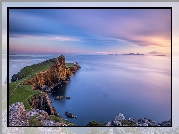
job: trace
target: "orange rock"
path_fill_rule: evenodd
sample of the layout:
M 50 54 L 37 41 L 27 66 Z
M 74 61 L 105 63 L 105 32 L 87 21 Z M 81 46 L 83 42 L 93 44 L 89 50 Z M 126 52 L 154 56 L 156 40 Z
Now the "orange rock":
M 65 66 L 65 58 L 62 54 L 62 56 L 59 56 L 56 60 L 55 64 L 51 66 L 51 67 L 44 71 L 37 74 L 32 78 L 28 80 L 23 83 L 25 85 L 32 85 L 32 89 L 34 89 L 38 87 L 43 87 L 41 86 L 46 85 L 50 86 L 55 83 L 60 81 L 63 80 L 69 79 L 72 74 L 74 74 L 70 71 L 73 70 L 73 72 L 77 70 L 77 68 L 74 64 L 74 66 L 70 68 Z

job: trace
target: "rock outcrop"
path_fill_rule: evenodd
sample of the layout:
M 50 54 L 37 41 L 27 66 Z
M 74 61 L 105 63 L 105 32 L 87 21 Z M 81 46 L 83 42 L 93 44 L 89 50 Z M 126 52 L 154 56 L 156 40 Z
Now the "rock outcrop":
M 29 103 L 32 108 L 46 111 L 48 114 L 49 115 L 54 115 L 58 116 L 58 114 L 54 108 L 54 107 L 51 106 L 50 101 L 47 94 L 43 92 L 40 94 L 36 95 L 30 99 Z
M 22 83 L 24 85 L 32 85 L 32 89 L 39 89 L 48 92 L 56 86 L 58 86 L 57 85 L 70 80 L 70 78 L 80 67 L 76 61 L 73 65 L 74 66 L 69 67 L 65 66 L 65 58 L 63 55 L 58 57 L 57 58 L 54 64 L 48 69 L 35 75 L 34 77 Z
M 68 82 L 73 74 L 77 72 L 77 70 L 82 67 L 80 67 L 76 61 L 74 64 L 69 63 L 66 67 L 65 61 L 65 57 L 62 55 L 58 57 L 53 59 L 47 60 L 43 62 L 29 66 L 26 67 L 16 74 L 15 73 L 12 77 L 12 82 L 23 78 L 31 74 L 32 68 L 34 69 L 36 67 L 41 68 L 40 64 L 41 65 L 45 64 L 49 66 L 50 65 L 52 66 L 51 67 L 44 71 L 37 74 L 30 79 L 27 80 L 22 83 L 22 85 L 31 85 L 33 90 L 41 90 L 42 92 L 32 96 L 29 101 L 30 106 L 34 109 L 29 111 L 28 112 L 26 117 L 26 112 L 23 104 L 18 102 L 10 106 L 9 111 L 10 109 L 10 116 L 9 121 L 11 126 L 28 126 L 28 120 L 29 118 L 32 122 L 31 123 L 36 125 L 36 126 L 40 125 L 41 126 L 66 126 L 66 124 L 70 125 L 70 126 L 75 124 L 70 123 L 59 116 L 55 109 L 51 106 L 50 101 L 47 94 L 49 91 L 50 93 L 52 89 L 59 84 L 62 84 Z M 54 122 L 54 121 L 49 119 L 50 117 L 51 115 L 56 120 L 60 120 L 65 123 Z M 38 116 L 39 117 L 35 117 L 31 115 L 35 115 L 34 114 Z M 33 122 L 35 120 L 37 120 L 38 124 L 36 124 L 36 122 L 37 121 Z M 46 64 L 47 62 L 51 64 Z M 31 117 L 34 119 L 32 121 Z
M 17 102 L 9 106 L 9 126 L 29 126 L 29 123 L 26 115 L 26 111 L 22 102 Z
M 171 118 L 169 121 L 165 121 L 161 123 L 157 123 L 154 121 L 150 119 L 142 118 L 144 119 L 139 119 L 138 122 L 135 122 L 134 118 L 128 118 L 128 120 L 126 120 L 123 114 L 119 113 L 115 118 L 115 119 L 114 121 L 110 121 L 105 125 L 108 126 L 137 126 L 135 127 L 140 126 L 171 126 Z
M 34 123 L 34 121 L 38 122 L 38 125 L 41 126 L 66 126 L 65 124 L 57 122 L 53 120 L 51 120 L 47 112 L 43 110 L 36 109 L 32 109 L 32 110 L 27 111 L 27 117 L 30 121 L 33 120 Z M 35 119 L 31 119 L 32 118 L 33 118 Z
M 37 109 L 32 109 L 28 111 L 26 111 L 22 102 L 17 102 L 9 106 L 9 126 L 67 126 L 67 124 L 63 123 L 63 119 L 60 119 L 57 115 L 57 118 L 59 118 L 59 122 L 54 120 L 53 118 L 51 119 L 49 114 L 46 111 Z M 72 125 L 74 124 L 69 124 Z

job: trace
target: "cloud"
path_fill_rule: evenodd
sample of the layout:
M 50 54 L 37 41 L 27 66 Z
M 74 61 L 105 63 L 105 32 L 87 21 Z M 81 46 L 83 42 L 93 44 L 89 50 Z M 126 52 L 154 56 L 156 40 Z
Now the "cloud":
M 170 39 L 171 41 L 171 14 L 170 10 L 166 10 L 142 9 L 137 10 L 135 9 L 114 9 L 108 10 L 104 9 L 98 10 L 92 10 L 84 9 L 77 10 L 73 9 L 63 10 L 64 9 L 56 10 L 35 10 L 26 10 L 22 12 L 21 10 L 12 10 L 10 16 L 10 38 L 14 37 L 19 38 L 36 38 L 44 40 L 52 40 L 64 42 L 75 42 L 75 46 L 76 48 L 92 50 L 93 51 L 106 51 L 109 47 L 113 48 L 126 47 L 136 46 L 136 48 L 143 46 L 146 48 L 151 47 L 164 47 L 166 48 L 171 46 Z M 76 42 L 82 42 L 78 44 Z
M 41 39 L 50 40 L 63 41 L 67 41 L 65 42 L 70 41 L 75 42 L 73 41 L 78 42 L 83 42 L 81 39 L 74 37 L 61 36 L 57 35 L 46 35 L 42 36 L 38 35 L 25 35 L 21 34 L 23 35 L 19 34 L 10 34 L 10 37 L 13 38 L 28 38 Z

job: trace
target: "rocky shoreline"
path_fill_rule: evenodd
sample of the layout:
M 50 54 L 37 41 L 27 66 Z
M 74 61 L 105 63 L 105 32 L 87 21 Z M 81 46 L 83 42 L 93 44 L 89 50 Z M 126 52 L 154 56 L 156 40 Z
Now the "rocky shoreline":
M 65 64 L 65 58 L 63 55 L 53 59 L 47 60 L 38 64 L 38 66 L 44 64 L 48 62 L 52 63 L 52 66 L 46 70 L 42 72 L 38 73 L 31 78 L 27 80 L 23 81 L 22 85 L 31 85 L 33 91 L 34 90 L 39 90 L 42 92 L 33 96 L 32 96 L 28 102 L 30 105 L 32 109 L 28 111 L 27 112 L 22 102 L 17 102 L 9 106 L 9 125 L 12 126 L 34 126 L 47 126 L 74 126 L 74 124 L 67 121 L 61 118 L 54 108 L 53 106 L 52 108 L 50 101 L 48 97 L 48 93 L 52 92 L 54 87 L 64 84 L 69 82 L 71 77 L 74 74 L 81 68 L 78 64 L 77 62 L 73 63 L 72 66 L 68 67 Z M 140 119 L 136 122 L 134 118 L 130 118 L 126 119 L 123 114 L 119 113 L 115 118 L 113 121 L 109 121 L 105 123 L 100 124 L 95 121 L 91 121 L 85 126 L 118 126 L 116 127 L 123 126 L 137 126 L 135 127 L 142 126 L 171 126 L 171 119 L 168 121 L 164 121 L 161 123 L 157 123 L 153 120 L 144 118 Z M 20 74 L 14 74 L 12 77 L 12 82 L 14 82 L 23 78 L 27 76 L 23 74 L 19 75 Z
M 47 60 L 36 65 L 39 66 L 49 62 L 52 63 L 51 67 L 44 71 L 39 73 L 36 73 L 36 75 L 29 79 L 24 81 L 20 84 L 24 86 L 27 85 L 31 85 L 33 91 L 34 90 L 39 90 L 42 92 L 39 94 L 37 94 L 30 98 L 29 102 L 28 102 L 32 108 L 31 110 L 27 112 L 22 102 L 17 102 L 9 106 L 9 125 L 12 126 L 31 126 L 34 124 L 29 124 L 28 120 L 31 119 L 31 122 L 35 121 L 38 118 L 39 123 L 37 124 L 34 122 L 35 126 L 68 126 L 66 125 L 74 126 L 74 124 L 67 121 L 61 118 L 54 108 L 54 107 L 51 106 L 50 101 L 48 97 L 48 93 L 52 92 L 54 87 L 59 86 L 57 85 L 67 83 L 70 81 L 70 77 L 74 74 L 81 68 L 78 64 L 77 62 L 73 63 L 70 67 L 66 66 L 65 61 L 65 57 L 62 55 L 58 57 L 53 59 Z M 13 83 L 14 82 L 21 79 L 27 77 L 25 76 L 27 75 L 18 73 L 13 75 L 11 79 Z M 49 119 L 52 115 L 54 119 L 60 121 L 58 122 L 54 122 L 54 120 Z M 38 116 L 39 117 L 34 117 L 34 116 Z M 59 122 L 63 122 L 64 123 L 59 123 Z
M 144 126 L 154 126 L 152 127 L 157 126 L 163 126 L 167 127 L 165 126 L 169 127 L 170 126 L 171 128 L 171 119 L 168 121 L 164 121 L 161 123 L 157 123 L 154 121 L 150 119 L 145 118 L 139 119 L 137 122 L 133 119 L 135 118 L 129 117 L 131 118 L 126 119 L 123 114 L 119 113 L 115 118 L 113 121 L 106 122 L 108 123 L 104 126 L 137 126 L 135 127 Z
M 24 85 L 31 85 L 32 87 L 32 89 L 37 90 L 37 89 L 41 90 L 45 92 L 51 92 L 51 90 L 55 87 L 60 84 L 67 83 L 70 81 L 70 77 L 74 74 L 81 68 L 76 61 L 73 65 L 74 66 L 68 67 L 65 64 L 65 58 L 62 54 L 61 56 L 57 57 L 55 63 L 49 68 L 48 69 L 37 74 L 33 77 L 31 79 L 27 80 L 22 83 Z
M 9 126 L 74 126 L 74 124 L 67 121 L 58 116 L 57 117 L 55 116 L 50 115 L 44 110 L 42 110 L 34 108 L 30 110 L 26 111 L 22 102 L 17 102 L 15 103 L 10 105 L 9 108 Z

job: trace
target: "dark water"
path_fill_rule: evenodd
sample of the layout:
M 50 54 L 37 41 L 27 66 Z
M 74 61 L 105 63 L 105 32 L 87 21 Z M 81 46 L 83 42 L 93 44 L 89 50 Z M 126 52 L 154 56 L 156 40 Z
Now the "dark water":
M 77 116 L 77 119 L 67 119 L 79 126 L 86 125 L 89 121 L 94 120 L 98 121 L 100 123 L 109 121 L 114 120 L 115 116 L 119 113 L 123 113 L 126 118 L 133 117 L 136 121 L 141 118 L 149 118 L 157 122 L 161 122 L 165 120 L 169 120 L 171 116 L 171 57 L 161 56 L 133 56 L 111 55 L 78 55 L 74 56 L 66 56 L 66 62 L 78 62 L 82 68 L 72 77 L 70 82 L 66 85 L 56 87 L 53 93 L 48 96 L 52 102 L 52 104 L 58 112 L 63 118 L 67 118 L 64 113 L 68 111 Z M 35 56 L 31 57 L 25 56 L 10 56 L 10 76 L 24 66 L 29 64 L 41 62 L 45 59 L 51 58 L 56 56 Z M 72 98 L 69 100 L 54 100 L 52 99 L 58 95 L 70 96 Z

